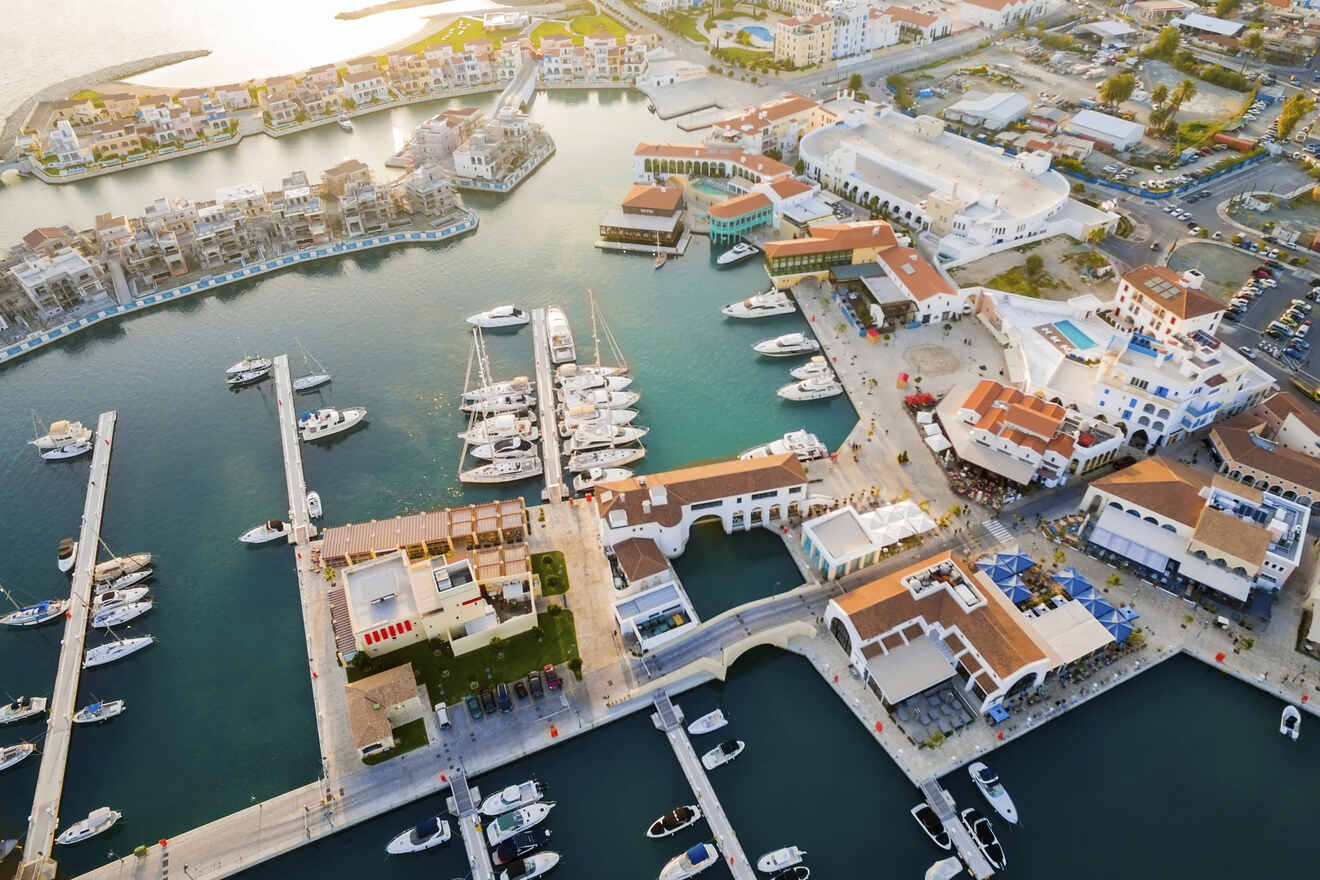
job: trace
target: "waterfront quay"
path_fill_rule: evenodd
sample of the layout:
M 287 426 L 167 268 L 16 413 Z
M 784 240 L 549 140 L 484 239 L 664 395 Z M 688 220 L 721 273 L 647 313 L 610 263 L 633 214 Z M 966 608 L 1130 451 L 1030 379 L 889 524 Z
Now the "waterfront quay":
M 545 487 L 543 496 L 554 504 L 571 493 L 563 481 L 563 467 L 559 443 L 558 422 L 545 309 L 538 308 L 531 311 L 533 356 L 538 403 L 537 408 L 541 440 L 542 472 Z

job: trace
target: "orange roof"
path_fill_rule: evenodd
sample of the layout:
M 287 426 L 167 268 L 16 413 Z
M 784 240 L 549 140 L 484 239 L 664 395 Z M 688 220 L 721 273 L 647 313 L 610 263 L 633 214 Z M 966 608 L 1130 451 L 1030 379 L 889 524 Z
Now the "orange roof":
M 769 188 L 773 190 L 781 199 L 786 199 L 812 191 L 812 187 L 802 182 L 792 178 L 782 178 L 774 181 L 769 184 Z
M 879 255 L 881 260 L 889 267 L 895 277 L 911 294 L 918 302 L 940 294 L 955 294 L 956 290 L 935 267 L 928 262 L 914 249 L 903 247 L 895 247 Z
M 745 195 L 734 197 L 713 205 L 709 209 L 710 216 L 722 219 L 729 219 L 746 215 L 755 211 L 770 207 L 772 203 L 766 196 L 760 193 L 750 193 Z
M 804 466 L 793 452 L 745 460 L 735 459 L 598 484 L 596 495 L 597 514 L 604 520 L 614 511 L 624 511 L 629 527 L 655 521 L 664 527 L 674 527 L 682 521 L 684 506 L 711 500 L 807 484 Z M 664 488 L 665 503 L 652 504 L 653 490 Z
M 1313 433 L 1320 434 L 1320 415 L 1311 407 L 1304 404 L 1302 400 L 1289 392 L 1278 392 L 1260 405 L 1281 421 L 1286 420 L 1289 415 L 1294 416 Z
M 639 184 L 634 184 L 630 188 L 622 203 L 623 207 L 644 209 L 671 213 L 677 210 L 681 195 L 681 189 L 676 186 L 668 187 Z
M 706 145 L 661 144 L 641 143 L 634 149 L 634 155 L 695 160 L 720 160 L 732 162 L 768 178 L 775 178 L 792 172 L 788 166 L 760 154 L 748 153 L 737 147 Z
M 808 227 L 809 237 L 765 243 L 764 250 L 769 258 L 870 247 L 881 248 L 894 248 L 897 242 L 892 229 L 887 222 L 879 220 L 839 224 L 815 224 Z
M 984 429 L 992 433 L 997 434 L 1005 416 L 1004 410 L 993 407 L 981 416 L 975 427 L 980 429 Z
M 980 414 L 984 415 L 988 408 L 1001 391 L 1003 386 L 993 380 L 982 379 L 963 403 L 963 408 L 972 410 Z
M 890 5 L 885 11 L 894 20 L 922 27 L 927 27 L 937 21 L 937 16 L 918 12 L 912 9 Z
M 749 109 L 738 115 L 720 121 L 714 124 L 714 128 L 729 128 L 746 132 L 760 130 L 774 122 L 795 114 L 819 108 L 819 104 L 815 101 L 793 93 L 788 93 L 777 99 Z
M 1123 279 L 1146 295 L 1158 308 L 1171 313 L 1181 319 L 1193 318 L 1224 311 L 1226 306 L 1202 292 L 1186 287 L 1180 275 L 1164 266 L 1144 265 L 1123 275 Z
M 1056 434 L 1046 446 L 1046 450 L 1057 453 L 1066 459 L 1070 459 L 1074 451 L 1075 445 L 1074 440 L 1069 436 L 1065 434 Z
M 1195 527 L 1205 503 L 1199 492 L 1209 484 L 1209 475 L 1171 459 L 1157 455 L 1091 482 L 1096 489 L 1153 511 L 1190 527 Z
M 1047 439 L 1053 436 L 1061 424 L 1062 416 L 1054 417 L 1033 411 L 1031 407 L 1020 404 L 1014 404 L 1009 407 L 1007 413 L 1008 422 L 1030 433 Z

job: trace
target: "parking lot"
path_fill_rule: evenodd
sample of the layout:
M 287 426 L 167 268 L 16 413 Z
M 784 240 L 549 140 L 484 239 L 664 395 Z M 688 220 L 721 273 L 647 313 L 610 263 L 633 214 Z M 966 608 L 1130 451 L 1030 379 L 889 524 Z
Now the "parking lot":
M 1285 384 L 1291 373 L 1310 374 L 1312 357 L 1310 331 L 1314 302 L 1320 298 L 1320 287 L 1313 291 L 1309 279 L 1312 273 L 1294 271 L 1283 267 L 1271 269 L 1273 274 L 1255 279 L 1245 277 L 1228 304 L 1230 308 L 1219 330 L 1220 337 L 1244 353 L 1251 352 L 1258 365 Z

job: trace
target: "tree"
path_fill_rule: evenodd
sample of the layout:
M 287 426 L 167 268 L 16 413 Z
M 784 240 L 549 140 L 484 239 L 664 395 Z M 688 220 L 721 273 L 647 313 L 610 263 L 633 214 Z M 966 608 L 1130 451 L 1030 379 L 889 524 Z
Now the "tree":
M 1035 278 L 1043 271 L 1044 265 L 1044 259 L 1038 254 L 1032 254 L 1027 257 L 1025 266 L 1028 276 Z
M 1170 26 L 1162 28 L 1152 48 L 1148 54 L 1153 57 L 1164 58 L 1172 58 L 1179 48 L 1181 40 L 1181 32 L 1175 27 Z
M 1262 30 L 1258 28 L 1254 28 L 1249 30 L 1242 40 L 1242 46 L 1253 55 L 1258 57 L 1264 48 L 1265 42 Z
M 1136 89 L 1137 83 L 1136 77 L 1128 72 L 1112 76 L 1100 86 L 1100 96 L 1105 102 L 1116 106 L 1129 99 Z
M 794 171 L 795 169 L 795 173 L 800 174 L 804 173 L 805 168 L 805 164 L 803 160 L 799 158 L 795 164 Z
M 861 90 L 863 86 L 863 79 L 861 73 L 854 73 L 849 77 L 848 84 L 848 89 L 855 92 Z
M 1169 94 L 1169 88 L 1165 85 L 1161 84 L 1154 89 L 1151 93 L 1151 98 L 1152 106 L 1158 106 L 1163 104 L 1167 101 Z
M 1221 18 L 1228 18 L 1241 4 L 1241 0 L 1218 0 L 1215 9 L 1215 16 Z
M 1176 86 L 1171 95 L 1170 101 L 1175 113 L 1188 100 L 1195 96 L 1197 89 L 1195 82 L 1190 79 L 1185 79 Z

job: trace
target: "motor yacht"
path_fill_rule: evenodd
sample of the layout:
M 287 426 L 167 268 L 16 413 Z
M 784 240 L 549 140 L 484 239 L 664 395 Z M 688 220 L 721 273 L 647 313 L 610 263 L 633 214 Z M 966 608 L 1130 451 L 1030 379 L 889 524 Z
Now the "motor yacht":
M 66 537 L 59 540 L 57 551 L 57 566 L 59 570 L 64 573 L 71 572 L 75 565 L 78 543 L 71 538 Z
M 595 388 L 565 392 L 561 390 L 561 401 L 566 409 L 571 409 L 582 406 L 588 406 L 616 410 L 627 409 L 636 405 L 640 399 L 640 394 L 632 391 L 612 391 L 602 386 Z
M 126 575 L 133 574 L 147 568 L 152 560 L 152 555 L 148 553 L 137 553 L 126 556 L 117 557 L 98 563 L 93 570 L 93 578 L 97 581 L 114 581 Z M 117 586 L 128 586 L 125 584 Z
M 611 466 L 624 465 L 638 461 L 645 457 L 646 453 L 645 447 L 639 445 L 629 447 L 600 449 L 571 455 L 568 461 L 568 471 L 575 473 L 589 472 L 593 468 L 607 468 Z
M 572 484 L 575 492 L 585 492 L 595 488 L 600 483 L 610 482 L 627 479 L 633 476 L 633 471 L 627 468 L 618 467 L 614 468 L 591 468 L 586 471 L 575 476 Z
M 584 425 L 573 432 L 566 444 L 566 450 L 570 455 L 609 446 L 622 446 L 636 442 L 649 433 L 649 428 L 629 425 Z
M 68 600 L 46 600 L 37 604 L 16 610 L 0 618 L 0 623 L 8 626 L 29 627 L 43 624 L 61 617 L 65 612 L 68 606 Z
M 487 464 L 461 472 L 458 476 L 462 482 L 488 484 L 512 482 L 539 476 L 543 470 L 543 463 L 537 455 L 520 458 L 506 458 L 495 460 Z
M 805 462 L 827 458 L 829 454 L 828 448 L 814 435 L 803 429 L 786 433 L 782 438 L 747 450 L 738 457 L 743 460 L 787 453 L 796 454 L 800 461 Z
M 302 413 L 299 417 L 298 424 L 300 438 L 305 442 L 317 442 L 353 429 L 365 421 L 367 410 L 362 407 L 349 407 L 344 409 L 326 408 Z
M 107 664 L 137 652 L 149 646 L 154 643 L 154 636 L 147 635 L 133 638 L 120 639 L 88 649 L 84 653 L 83 668 L 89 668 Z
M 777 390 L 777 395 L 783 399 L 795 402 L 811 401 L 830 398 L 841 395 L 844 391 L 842 386 L 834 377 L 817 376 L 784 385 Z
M 533 419 L 509 413 L 497 415 L 478 421 L 466 431 L 458 433 L 457 437 L 473 445 L 482 445 L 513 438 L 520 438 L 530 442 L 539 439 L 539 431 Z
M 313 490 L 307 493 L 306 500 L 309 518 L 314 519 L 320 519 L 323 515 L 323 510 L 321 498 L 317 491 Z
M 273 365 L 271 358 L 248 356 L 226 369 L 225 374 L 225 381 L 231 387 L 239 387 L 256 383 L 265 379 L 270 375 Z
M 480 400 L 462 403 L 460 407 L 462 412 L 487 416 L 506 413 L 525 413 L 534 409 L 536 405 L 536 397 L 520 394 L 511 394 L 484 398 Z
M 737 319 L 755 319 L 790 314 L 796 311 L 796 305 L 786 293 L 774 289 L 756 294 L 743 300 L 726 305 L 720 310 L 724 316 Z
M 550 355 L 551 363 L 556 365 L 576 361 L 576 355 L 573 337 L 568 321 L 564 313 L 560 308 L 552 306 L 548 308 L 546 315 L 546 328 L 549 339 Z
M 801 333 L 790 333 L 756 343 L 752 347 L 758 354 L 771 357 L 792 357 L 815 353 L 820 350 L 820 345 L 815 339 L 808 337 Z
M 762 855 L 756 862 L 757 869 L 764 873 L 768 873 L 788 868 L 799 864 L 807 853 L 796 846 L 790 846 L 777 849 Z
M 125 589 L 150 578 L 154 573 L 153 569 L 148 568 L 122 575 L 111 580 L 99 581 L 95 583 L 95 590 L 98 595 L 107 592 Z
M 721 709 L 716 709 L 692 721 L 688 726 L 688 732 L 692 735 L 699 735 L 715 731 L 727 725 L 728 722 Z
M 341 111 L 337 118 L 337 124 L 344 132 L 351 132 L 355 129 L 352 122 L 345 112 Z
M 82 442 L 75 442 L 52 448 L 39 451 L 40 457 L 48 461 L 68 460 L 82 456 L 92 451 L 93 445 L 90 440 Z
M 0 725 L 15 723 L 40 714 L 46 710 L 48 699 L 44 697 L 18 697 L 11 702 L 0 707 Z
M 1017 824 L 1018 816 L 1014 803 L 995 773 L 984 762 L 975 762 L 968 766 L 969 774 L 979 790 L 992 807 L 1003 819 L 1011 824 Z
M 123 713 L 127 707 L 124 699 L 107 701 L 98 701 L 90 704 L 77 711 L 72 717 L 73 724 L 87 724 L 104 722 Z
M 108 590 L 94 596 L 92 608 L 94 614 L 99 613 L 142 601 L 149 593 L 149 587 L 130 587 L 123 590 Z
M 1289 737 L 1293 741 L 1297 741 L 1300 735 L 1301 718 L 1300 712 L 1296 706 L 1290 704 L 1284 707 L 1281 717 L 1279 733 Z
M 238 540 L 243 543 L 252 544 L 264 544 L 289 536 L 291 524 L 277 519 L 273 519 L 247 530 L 239 536 Z
M 790 375 L 796 379 L 802 380 L 818 375 L 833 376 L 835 372 L 824 355 L 814 355 L 806 363 L 790 369 Z
M 488 460 L 496 460 L 508 458 L 523 458 L 537 455 L 538 449 L 537 444 L 519 437 L 511 437 L 492 443 L 488 443 L 469 449 L 469 454 L 476 458 Z
M 486 329 L 492 329 L 525 326 L 530 320 L 528 313 L 515 305 L 508 304 L 495 307 L 467 317 L 466 322 L 470 325 Z
M 499 873 L 499 880 L 527 880 L 545 875 L 558 864 L 561 858 L 558 853 L 551 851 L 543 851 L 523 859 L 518 859 L 509 863 L 507 868 Z
M 739 242 L 731 248 L 723 252 L 716 260 L 717 265 L 725 266 L 739 263 L 760 253 L 760 249 L 755 246 L 745 242 Z
M 492 853 L 492 861 L 496 866 L 507 864 L 536 850 L 547 843 L 551 836 L 551 831 L 547 829 L 537 829 L 522 832 L 500 844 Z
M 486 825 L 486 834 L 491 847 L 501 843 L 545 820 L 555 805 L 553 801 L 540 801 L 499 816 Z
M 36 748 L 32 743 L 23 742 L 15 745 L 0 747 L 0 771 L 12 768 L 34 753 Z
M 484 799 L 480 806 L 480 811 L 490 817 L 495 817 L 542 800 L 547 792 L 545 788 L 539 781 L 532 779 L 516 785 L 510 785 Z
M 388 854 L 402 854 L 419 852 L 449 842 L 451 835 L 451 829 L 448 822 L 438 817 L 430 817 L 417 825 L 398 834 L 387 845 L 386 850 Z
M 568 437 L 582 429 L 591 428 L 600 428 L 611 425 L 618 426 L 629 425 L 638 415 L 637 410 L 607 410 L 588 405 L 569 409 L 564 413 L 560 422 L 560 432 L 562 437 Z
M 950 851 L 952 847 L 950 838 L 942 823 L 931 806 L 924 802 L 911 808 L 910 813 L 934 844 L 945 851 Z
M 691 877 L 719 862 L 720 858 L 719 853 L 711 843 L 699 843 L 669 861 L 660 872 L 658 880 L 680 880 Z
M 98 612 L 92 617 L 91 626 L 95 628 L 109 628 L 121 625 L 137 618 L 149 612 L 154 606 L 154 602 L 147 600 L 124 604 Z
M 50 423 L 46 434 L 35 437 L 30 443 L 39 450 L 43 452 L 73 445 L 90 443 L 93 437 L 93 430 L 84 427 L 81 422 L 61 419 Z
M 715 747 L 703 755 L 701 759 L 703 765 L 707 770 L 711 770 L 730 762 L 745 750 L 745 742 L 740 740 L 728 740 Z
M 1002 871 L 1006 865 L 1006 860 L 1002 847 L 997 839 L 989 820 L 981 814 L 974 808 L 969 808 L 962 811 L 960 818 L 980 850 L 996 871 Z
M 661 816 L 649 826 L 645 836 L 649 838 L 661 838 L 669 836 L 689 827 L 702 819 L 702 814 L 699 807 L 695 805 L 679 807 Z
M 532 396 L 535 390 L 534 384 L 526 377 L 519 376 L 511 380 L 491 384 L 468 390 L 463 395 L 463 402 L 471 403 L 483 400 L 513 395 Z
M 69 827 L 56 838 L 56 844 L 67 845 L 78 843 L 107 831 L 123 817 L 120 813 L 108 807 L 99 807 L 91 812 L 87 818 L 80 821 Z

